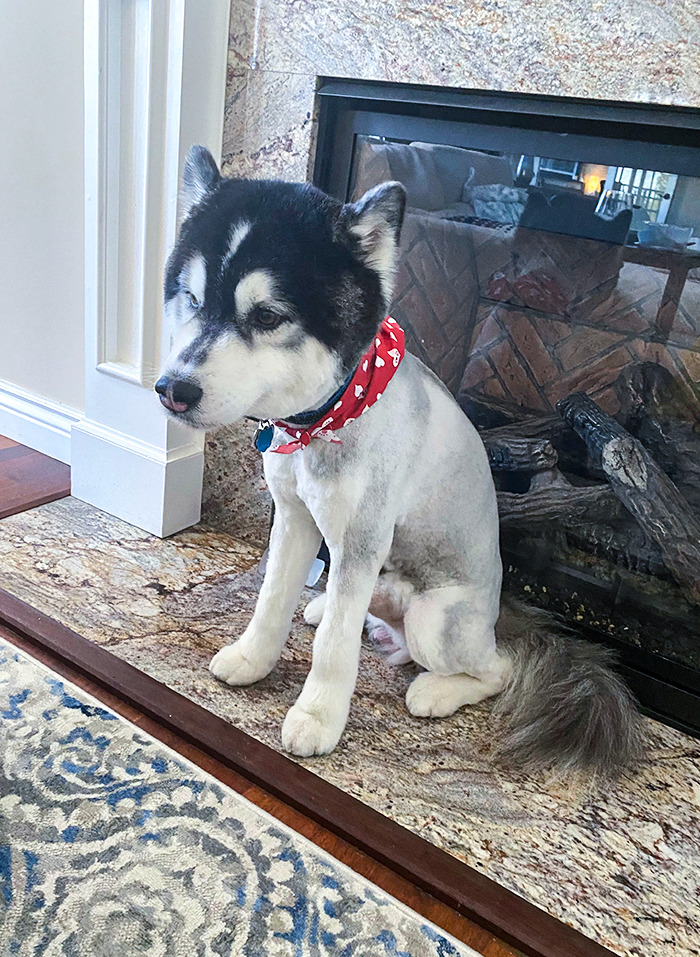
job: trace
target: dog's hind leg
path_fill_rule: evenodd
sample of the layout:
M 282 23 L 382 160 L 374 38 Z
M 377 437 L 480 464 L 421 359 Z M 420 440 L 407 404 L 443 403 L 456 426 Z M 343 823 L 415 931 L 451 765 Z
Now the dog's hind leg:
M 386 656 L 387 664 L 398 665 L 407 663 L 411 660 L 403 633 L 403 615 L 408 598 L 413 592 L 413 586 L 390 573 L 381 574 L 374 588 L 365 622 L 365 626 L 368 636 Z M 320 625 L 327 603 L 327 593 L 323 592 L 311 600 L 304 610 L 303 616 L 306 623 L 314 627 Z
M 465 705 L 476 704 L 503 691 L 509 674 L 507 662 L 491 673 L 478 678 L 464 674 L 452 675 L 442 675 L 429 672 L 424 672 L 417 676 L 410 685 L 406 694 L 406 705 L 410 713 L 417 717 L 444 717 L 452 714 Z
M 379 648 L 384 655 L 387 663 L 393 665 L 402 665 L 411 661 L 402 632 L 392 624 L 387 623 L 374 615 L 367 613 L 365 624 L 368 636 Z M 303 614 L 304 620 L 313 627 L 320 625 L 326 607 L 327 599 L 325 592 L 313 598 L 306 607 Z
M 414 586 L 395 572 L 388 571 L 380 576 L 373 592 L 366 621 L 366 628 L 369 636 L 386 656 L 385 660 L 388 664 L 396 666 L 406 664 L 412 660 L 408 650 L 404 630 L 404 615 L 410 599 L 414 592 Z
M 299 499 L 291 499 L 276 503 L 275 519 L 270 539 L 270 549 L 265 575 L 252 620 L 239 640 L 223 649 L 214 656 L 210 664 L 210 671 L 219 679 L 231 685 L 249 685 L 265 677 L 276 664 L 289 634 L 292 617 L 308 574 L 320 544 L 321 536 L 311 515 Z
M 414 716 L 439 717 L 450 715 L 464 705 L 475 704 L 502 691 L 508 682 L 511 672 L 511 660 L 497 651 L 494 631 L 495 615 L 493 598 L 487 588 L 464 585 L 432 589 L 417 595 L 409 602 L 404 621 L 407 645 L 413 659 L 427 669 L 410 684 L 406 697 L 407 708 Z

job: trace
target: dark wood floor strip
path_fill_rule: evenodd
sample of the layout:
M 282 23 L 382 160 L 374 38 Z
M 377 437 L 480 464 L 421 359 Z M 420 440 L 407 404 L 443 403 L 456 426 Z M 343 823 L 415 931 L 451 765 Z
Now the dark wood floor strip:
M 10 446 L 6 446 L 0 449 L 0 463 L 6 462 L 11 460 L 40 454 L 33 451 L 24 446 L 17 444 Z
M 0 621 L 74 665 L 77 669 L 215 758 L 298 810 L 479 925 L 533 957 L 610 957 L 611 952 L 488 878 L 374 810 L 110 653 L 36 610 L 0 588 Z
M 70 468 L 63 463 L 4 437 L 0 435 L 0 519 L 61 498 L 70 494 Z

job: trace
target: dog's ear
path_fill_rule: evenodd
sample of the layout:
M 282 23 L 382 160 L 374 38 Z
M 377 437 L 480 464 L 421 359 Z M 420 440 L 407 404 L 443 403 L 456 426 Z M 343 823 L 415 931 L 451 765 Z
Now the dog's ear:
M 352 250 L 354 255 L 378 274 L 387 306 L 391 297 L 397 248 L 406 205 L 406 190 L 400 182 L 385 182 L 369 190 L 356 202 L 343 206 L 337 222 L 337 238 Z
M 209 151 L 205 147 L 198 145 L 193 145 L 189 150 L 186 158 L 183 175 L 182 202 L 183 216 L 186 217 L 194 206 L 202 200 L 208 194 L 217 188 L 221 180 L 221 176 L 215 160 Z

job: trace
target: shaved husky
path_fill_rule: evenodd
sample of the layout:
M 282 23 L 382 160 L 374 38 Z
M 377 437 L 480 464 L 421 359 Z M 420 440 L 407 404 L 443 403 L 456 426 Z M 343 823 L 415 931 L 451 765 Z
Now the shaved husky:
M 607 776 L 634 760 L 641 746 L 640 720 L 628 690 L 610 669 L 606 651 L 555 632 L 544 615 L 521 608 L 500 610 L 501 572 L 496 494 L 480 436 L 444 386 L 418 359 L 407 353 L 379 401 L 336 433 L 342 444 L 316 440 L 291 454 L 264 453 L 264 471 L 276 508 L 266 572 L 253 618 L 243 634 L 213 657 L 210 671 L 228 685 L 251 685 L 271 673 L 280 657 L 307 576 L 323 538 L 332 556 L 326 592 L 306 607 L 305 619 L 316 627 L 311 672 L 282 726 L 283 747 L 300 757 L 332 752 L 344 731 L 356 681 L 362 631 L 366 620 L 396 642 L 395 660 L 414 660 L 423 670 L 410 682 L 405 705 L 416 718 L 438 718 L 496 695 L 500 759 L 529 768 L 547 767 Z M 398 182 L 383 183 L 352 204 L 343 204 L 308 185 L 225 179 L 204 147 L 191 148 L 184 171 L 185 218 L 167 268 L 164 307 L 175 329 L 173 348 L 156 388 L 169 414 L 197 429 L 211 429 L 246 417 L 284 422 L 325 405 L 352 375 L 388 312 L 406 193 Z

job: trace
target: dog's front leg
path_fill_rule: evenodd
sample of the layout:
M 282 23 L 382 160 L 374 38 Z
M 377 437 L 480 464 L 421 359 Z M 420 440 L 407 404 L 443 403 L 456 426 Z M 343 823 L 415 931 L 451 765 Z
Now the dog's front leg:
M 239 640 L 223 649 L 214 656 L 210 664 L 210 671 L 219 679 L 231 685 L 249 685 L 265 677 L 275 667 L 289 634 L 293 614 L 311 566 L 320 546 L 321 536 L 312 517 L 301 501 L 277 502 L 265 575 L 252 620 Z
M 282 742 L 287 751 L 300 756 L 330 753 L 335 748 L 345 727 L 357 677 L 362 629 L 372 593 L 391 542 L 390 535 L 385 547 L 360 556 L 356 549 L 330 547 L 331 565 L 326 593 L 327 599 L 324 614 L 314 639 L 312 667 L 297 701 L 287 714 L 282 729 Z

